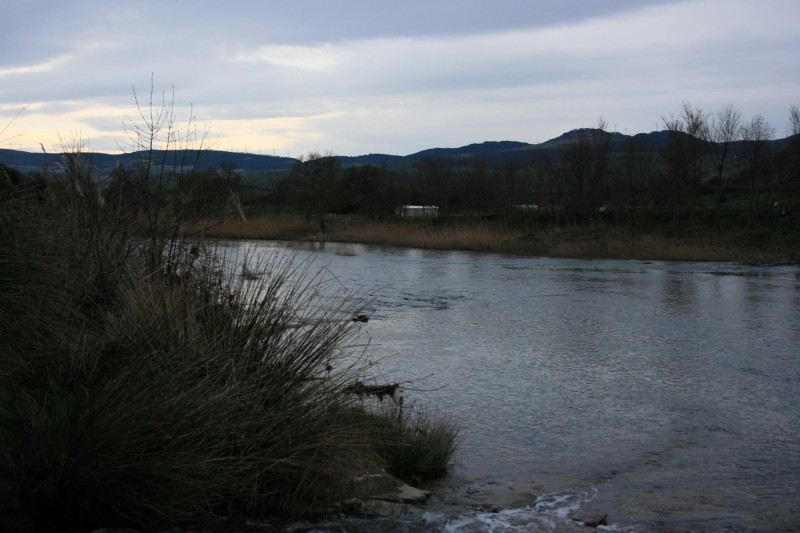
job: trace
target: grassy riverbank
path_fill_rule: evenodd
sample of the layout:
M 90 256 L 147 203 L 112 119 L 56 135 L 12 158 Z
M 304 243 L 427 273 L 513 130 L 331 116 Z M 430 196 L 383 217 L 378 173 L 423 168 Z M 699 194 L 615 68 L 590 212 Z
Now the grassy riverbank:
M 377 465 L 408 479 L 422 479 L 445 472 L 454 451 L 459 431 L 447 418 L 428 417 L 421 408 L 402 407 L 402 389 L 395 385 L 392 398 L 379 402 L 363 390 L 369 366 L 353 315 L 360 310 L 348 293 L 321 300 L 320 287 L 326 281 L 320 271 L 291 254 L 275 255 L 249 268 L 269 275 L 238 276 L 237 258 L 218 254 L 195 239 L 175 239 L 173 231 L 180 227 L 157 198 L 151 211 L 129 211 L 95 201 L 88 177 L 79 175 L 63 189 L 33 193 L 23 187 L 0 188 L 0 483 L 10 497 L 0 512 L 0 524 L 9 512 L 26 515 L 37 530 L 91 529 L 115 526 L 153 528 L 202 523 L 211 525 L 238 516 L 301 516 L 318 513 L 351 494 L 354 475 Z
M 800 229 L 795 220 L 777 220 L 769 225 L 753 229 L 730 225 L 721 230 L 712 224 L 690 223 L 663 223 L 635 229 L 621 225 L 598 222 L 583 226 L 547 226 L 519 229 L 494 221 L 371 221 L 355 218 L 340 217 L 329 220 L 325 232 L 321 234 L 318 225 L 299 216 L 257 216 L 244 221 L 227 219 L 220 223 L 209 225 L 205 235 L 220 238 L 237 239 L 319 240 L 432 249 L 476 251 L 551 257 L 697 261 L 732 261 L 758 264 L 795 263 L 800 261 Z

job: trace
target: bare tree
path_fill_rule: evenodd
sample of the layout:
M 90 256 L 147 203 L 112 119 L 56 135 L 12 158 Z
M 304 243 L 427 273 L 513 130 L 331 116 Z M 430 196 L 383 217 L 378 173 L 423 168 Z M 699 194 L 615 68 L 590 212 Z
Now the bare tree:
M 545 153 L 533 159 L 533 170 L 534 188 L 537 194 L 539 200 L 538 207 L 543 210 L 547 210 L 549 217 L 555 221 L 556 226 L 560 223 L 561 207 L 564 202 L 565 187 L 560 165 L 557 164 L 549 154 Z
M 562 197 L 563 202 L 562 206 L 568 221 L 575 223 L 583 222 L 589 217 L 593 196 L 590 187 L 592 171 L 592 149 L 589 135 L 583 134 L 572 141 L 560 151 L 560 158 L 564 172 L 564 178 L 567 189 L 566 194 Z
M 788 135 L 792 136 L 800 134 L 800 106 L 796 105 L 792 105 L 790 108 L 790 117 L 788 131 Z
M 563 206 L 567 215 L 574 222 L 584 222 L 599 208 L 607 183 L 610 167 L 610 156 L 612 148 L 612 138 L 606 130 L 608 124 L 601 118 L 598 122 L 597 128 L 580 130 L 575 139 L 562 149 L 560 155 L 566 178 L 569 183 L 570 192 L 565 198 L 566 202 Z
M 415 166 L 417 173 L 417 183 L 422 203 L 428 205 L 433 205 L 438 206 L 440 215 L 450 214 L 450 197 L 452 189 L 452 170 L 448 162 L 443 159 L 439 158 L 426 157 L 417 162 Z
M 661 117 L 665 127 L 670 133 L 666 148 L 661 152 L 665 164 L 666 180 L 663 193 L 673 208 L 673 216 L 677 220 L 687 205 L 693 203 L 701 177 L 705 140 L 707 136 L 707 119 L 705 114 L 702 110 L 693 108 L 688 102 L 684 102 L 679 115 L 672 115 L 668 118 Z
M 789 191 L 789 197 L 793 197 L 793 207 L 796 212 L 800 206 L 800 106 L 794 105 L 790 107 L 788 133 L 791 137 L 789 146 L 787 150 L 788 160 L 786 168 L 785 185 Z
M 651 147 L 646 145 L 640 138 L 632 137 L 624 143 L 619 164 L 619 177 L 623 202 L 629 207 L 626 212 L 626 219 L 629 227 L 633 221 L 634 214 L 638 212 L 640 222 L 644 213 L 644 209 L 635 209 L 643 206 L 646 202 L 647 194 L 652 192 L 656 174 L 656 156 Z
M 153 271 L 163 270 L 167 273 L 176 266 L 183 251 L 184 230 L 187 226 L 192 192 L 176 188 L 179 178 L 197 174 L 205 146 L 206 133 L 199 133 L 192 111 L 184 122 L 178 120 L 174 107 L 174 88 L 169 98 L 164 90 L 158 97 L 152 76 L 148 98 L 144 103 L 134 87 L 133 92 L 138 117 L 129 117 L 123 126 L 128 139 L 121 146 L 134 160 L 133 168 L 124 175 L 143 196 L 137 199 L 137 213 L 138 233 L 149 241 L 146 250 L 149 268 Z
M 732 105 L 726 105 L 711 116 L 708 126 L 710 154 L 716 175 L 716 216 L 718 232 L 721 232 L 721 224 L 720 213 L 721 207 L 724 202 L 723 193 L 723 183 L 726 167 L 731 159 L 731 152 L 735 142 L 740 139 L 742 126 L 740 112 Z
M 290 179 L 295 182 L 306 209 L 308 218 L 316 218 L 319 224 L 320 231 L 324 233 L 326 229 L 326 219 L 336 199 L 336 189 L 341 176 L 341 164 L 339 158 L 331 153 L 322 155 L 317 152 L 312 152 L 296 161 L 290 173 Z
M 775 130 L 763 116 L 756 114 L 742 127 L 742 138 L 745 142 L 742 149 L 743 177 L 749 187 L 748 204 L 748 223 L 753 225 L 760 221 L 766 221 L 769 217 L 774 201 L 772 186 L 771 155 L 768 142 L 774 138 Z
M 513 222 L 519 205 L 527 205 L 532 203 L 532 193 L 530 185 L 530 174 L 529 169 L 522 167 L 517 161 L 509 160 L 497 165 L 492 174 L 492 185 L 494 189 L 494 208 L 497 213 L 502 214 L 507 225 L 510 226 Z
M 462 209 L 466 212 L 473 215 L 487 212 L 494 203 L 494 195 L 495 189 L 492 178 L 492 174 L 482 157 L 477 156 L 472 159 L 470 166 L 460 176 L 459 190 Z

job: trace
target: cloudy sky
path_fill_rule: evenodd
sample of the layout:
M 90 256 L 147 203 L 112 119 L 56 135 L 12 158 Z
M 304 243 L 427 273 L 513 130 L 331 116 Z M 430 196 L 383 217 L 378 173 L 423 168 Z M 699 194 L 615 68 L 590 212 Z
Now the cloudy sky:
M 433 147 L 455 147 L 488 140 L 543 142 L 573 128 L 594 126 L 602 116 L 610 129 L 630 134 L 661 129 L 662 118 L 678 112 L 684 100 L 708 112 L 733 103 L 746 119 L 760 113 L 773 125 L 779 138 L 785 136 L 789 106 L 800 103 L 800 2 L 793 0 L 385 0 L 191 1 L 5 0 L 1 7 L 4 22 L 0 37 L 0 147 L 36 151 L 42 143 L 50 152 L 77 141 L 94 151 L 116 152 L 128 148 L 123 124 L 138 120 L 134 89 L 143 105 L 148 102 L 152 78 L 158 104 L 164 92 L 174 103 L 175 117 L 182 123 L 193 115 L 200 133 L 214 148 L 295 157 L 313 151 L 350 155 L 377 153 L 405 155 Z

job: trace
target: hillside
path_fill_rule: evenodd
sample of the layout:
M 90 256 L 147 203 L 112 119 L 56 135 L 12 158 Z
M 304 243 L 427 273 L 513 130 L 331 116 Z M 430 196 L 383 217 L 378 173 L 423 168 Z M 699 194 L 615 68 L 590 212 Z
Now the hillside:
M 416 162 L 428 158 L 448 160 L 457 165 L 463 164 L 474 158 L 480 158 L 486 165 L 491 167 L 511 161 L 526 165 L 537 157 L 544 155 L 557 158 L 561 149 L 581 136 L 596 130 L 582 128 L 570 131 L 550 140 L 537 144 L 513 141 L 488 141 L 455 148 L 431 148 L 410 155 L 370 154 L 354 156 L 338 155 L 344 167 L 370 164 L 378 166 L 385 165 L 395 169 L 412 168 Z M 296 162 L 294 158 L 247 153 L 210 150 L 201 153 L 200 168 L 219 168 L 223 162 L 231 162 L 235 168 L 246 173 L 286 171 Z M 25 173 L 34 173 L 45 167 L 57 166 L 61 160 L 61 154 L 0 149 L 0 161 Z M 628 140 L 634 139 L 643 146 L 657 152 L 666 144 L 669 135 L 669 131 L 656 131 L 648 133 L 640 133 L 632 136 L 614 132 L 602 132 L 611 137 L 612 151 L 619 152 Z M 108 173 L 116 164 L 129 164 L 143 157 L 142 151 L 125 154 L 108 154 L 91 152 L 84 154 L 85 159 L 97 168 L 100 174 Z M 789 138 L 770 141 L 770 148 L 778 152 L 788 144 Z M 188 160 L 194 159 L 198 154 L 189 152 Z

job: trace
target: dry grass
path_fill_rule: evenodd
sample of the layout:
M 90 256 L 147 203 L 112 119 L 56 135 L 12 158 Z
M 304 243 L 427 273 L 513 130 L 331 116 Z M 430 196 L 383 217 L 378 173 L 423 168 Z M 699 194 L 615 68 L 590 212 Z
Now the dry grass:
M 513 249 L 522 238 L 522 232 L 512 233 L 489 224 L 435 224 L 427 222 L 385 221 L 371 221 L 353 220 L 343 217 L 331 219 L 325 234 L 320 233 L 317 224 L 296 216 L 255 217 L 245 222 L 237 220 L 226 220 L 221 223 L 208 224 L 204 232 L 207 237 L 239 239 L 317 240 L 347 243 L 380 244 L 427 249 L 444 249 L 486 251 Z
M 296 216 L 255 217 L 246 222 L 227 220 L 220 224 L 210 226 L 205 232 L 206 236 L 239 239 L 315 240 L 349 243 L 375 244 L 430 249 L 461 250 L 555 257 L 696 261 L 736 261 L 750 263 L 775 263 L 797 261 L 797 252 L 786 245 L 767 246 L 761 241 L 755 246 L 735 234 L 719 238 L 714 231 L 692 235 L 668 236 L 658 232 L 635 232 L 612 226 L 551 228 L 532 233 L 510 230 L 501 224 L 468 222 L 456 223 L 443 223 L 428 221 L 367 221 L 340 217 L 331 219 L 326 234 L 321 234 L 316 224 Z
M 634 234 L 623 230 L 591 229 L 579 229 L 545 232 L 537 236 L 545 255 L 556 257 L 638 259 L 689 261 L 735 260 L 738 254 L 725 245 L 673 239 L 651 234 Z
M 565 230 L 550 230 L 536 235 L 535 239 L 539 244 L 533 247 L 542 255 L 556 257 L 629 259 L 679 261 L 733 261 L 745 263 L 776 263 L 797 261 L 791 250 L 780 246 L 768 246 L 754 247 L 743 244 L 741 238 L 734 236 L 722 237 L 703 235 L 676 237 L 669 237 L 656 233 L 636 233 L 617 228 L 580 228 Z
M 398 222 L 356 222 L 334 226 L 326 236 L 328 240 L 344 242 L 355 242 L 369 244 L 387 244 L 399 246 L 428 249 L 444 249 L 486 251 L 495 250 L 504 245 L 520 238 L 520 236 L 499 230 L 493 226 L 472 224 L 464 225 L 439 225 L 420 223 Z

